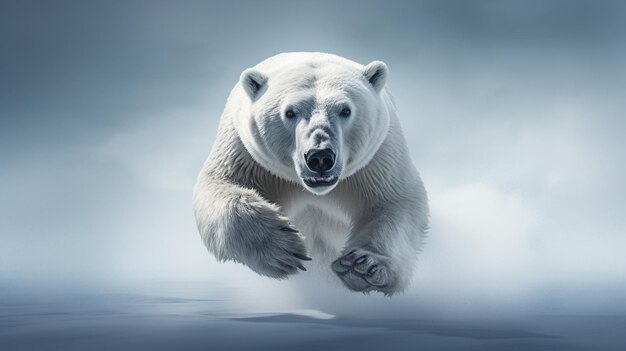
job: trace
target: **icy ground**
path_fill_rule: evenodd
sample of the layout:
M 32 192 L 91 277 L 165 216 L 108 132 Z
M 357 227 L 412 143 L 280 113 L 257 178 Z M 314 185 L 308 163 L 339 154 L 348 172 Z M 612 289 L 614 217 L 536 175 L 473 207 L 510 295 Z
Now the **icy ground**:
M 281 311 L 274 313 L 244 313 L 233 306 L 227 291 L 221 291 L 219 298 L 204 298 L 140 294 L 100 293 L 80 294 L 43 298 L 38 294 L 24 294 L 8 290 L 0 298 L 0 350 L 81 350 L 326 350 L 482 350 L 626 350 L 626 316 L 572 315 L 541 315 L 483 320 L 467 318 L 370 318 L 351 316 L 336 316 L 320 311 Z

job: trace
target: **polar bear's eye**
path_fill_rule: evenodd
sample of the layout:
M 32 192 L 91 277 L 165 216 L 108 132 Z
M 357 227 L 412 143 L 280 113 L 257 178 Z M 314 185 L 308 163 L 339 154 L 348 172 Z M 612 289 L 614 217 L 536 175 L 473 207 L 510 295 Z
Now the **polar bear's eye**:
M 350 116 L 351 112 L 350 108 L 346 108 L 348 107 L 344 108 L 343 108 L 340 113 L 340 116 L 345 117 L 346 117 Z
M 287 118 L 291 118 L 295 117 L 295 112 L 293 110 L 290 110 L 286 111 L 285 115 Z

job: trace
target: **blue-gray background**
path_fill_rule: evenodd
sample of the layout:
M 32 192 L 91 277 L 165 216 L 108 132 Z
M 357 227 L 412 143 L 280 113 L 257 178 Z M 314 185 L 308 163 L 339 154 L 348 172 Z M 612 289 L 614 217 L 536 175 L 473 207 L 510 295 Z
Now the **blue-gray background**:
M 412 155 L 430 193 L 433 226 L 411 291 L 399 298 L 357 297 L 377 311 L 390 309 L 434 315 L 537 313 L 614 315 L 626 312 L 626 163 L 624 134 L 626 120 L 626 3 L 618 1 L 219 1 L 0 1 L 0 290 L 42 294 L 94 289 L 151 291 L 154 282 L 209 284 L 194 295 L 208 297 L 224 286 L 233 286 L 241 300 L 264 293 L 266 307 L 290 294 L 279 284 L 255 276 L 239 265 L 216 263 L 202 246 L 195 227 L 190 200 L 195 177 L 212 144 L 225 99 L 242 70 L 273 54 L 288 51 L 325 51 L 363 63 L 383 59 L 390 68 L 389 85 L 396 98 Z

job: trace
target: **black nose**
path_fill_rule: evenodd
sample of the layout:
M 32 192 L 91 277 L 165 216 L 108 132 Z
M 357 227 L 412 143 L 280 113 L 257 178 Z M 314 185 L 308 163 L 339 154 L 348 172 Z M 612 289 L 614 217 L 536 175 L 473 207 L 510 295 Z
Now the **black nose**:
M 321 174 L 326 171 L 330 170 L 334 166 L 335 160 L 335 156 L 334 152 L 330 149 L 309 150 L 305 155 L 305 159 L 308 167 L 311 171 L 317 172 Z

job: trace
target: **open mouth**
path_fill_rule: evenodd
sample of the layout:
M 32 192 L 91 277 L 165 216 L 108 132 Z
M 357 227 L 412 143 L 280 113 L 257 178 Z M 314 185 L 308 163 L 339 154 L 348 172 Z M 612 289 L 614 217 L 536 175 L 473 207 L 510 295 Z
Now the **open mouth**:
M 330 175 L 332 176 L 315 177 L 311 177 L 303 178 L 304 183 L 308 186 L 311 187 L 317 187 L 334 185 L 338 180 L 337 176 Z

